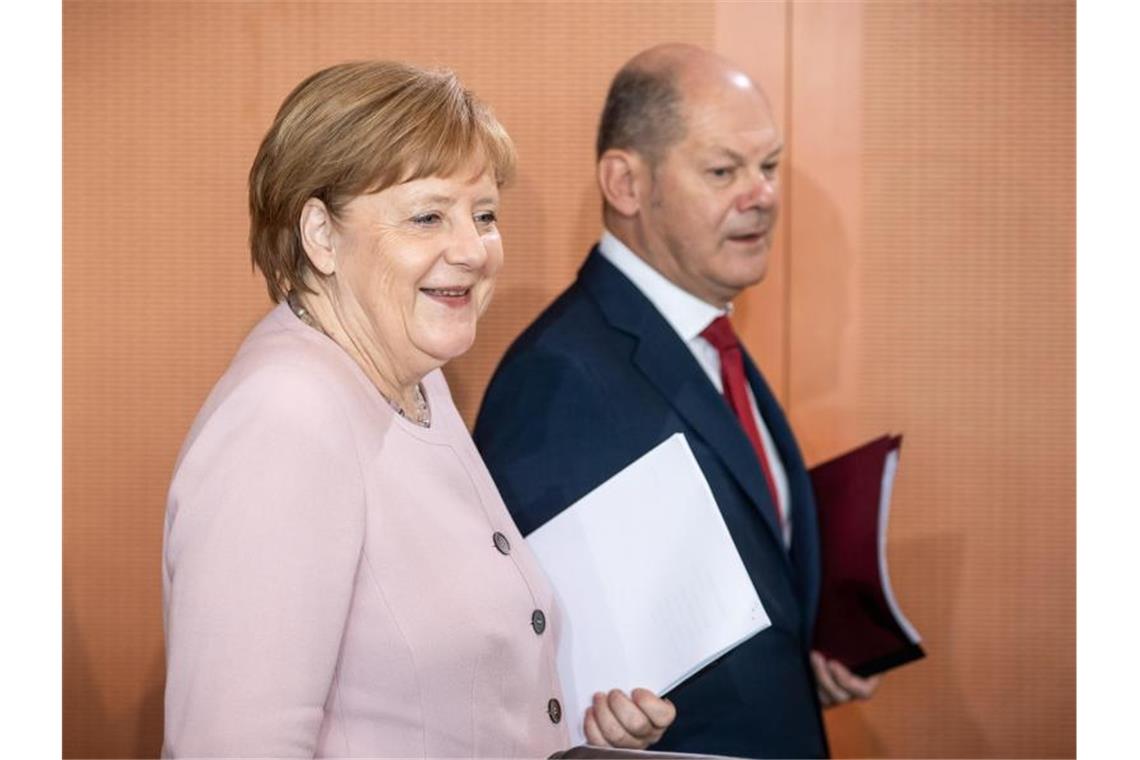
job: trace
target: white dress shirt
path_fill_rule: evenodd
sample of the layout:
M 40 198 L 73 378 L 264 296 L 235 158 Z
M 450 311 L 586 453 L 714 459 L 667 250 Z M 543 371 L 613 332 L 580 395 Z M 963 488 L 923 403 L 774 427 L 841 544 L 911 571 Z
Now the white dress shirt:
M 720 309 L 700 299 L 671 282 L 637 255 L 607 230 L 603 234 L 599 242 L 599 252 L 624 275 L 647 297 L 690 350 L 718 392 L 723 395 L 723 384 L 718 350 L 700 335 L 715 318 L 730 313 L 732 308 Z M 751 409 L 761 436 L 779 502 L 778 507 L 782 520 L 785 546 L 790 546 L 792 525 L 788 508 L 789 494 L 787 475 L 772 438 L 759 412 L 752 389 L 748 386 L 747 391 Z

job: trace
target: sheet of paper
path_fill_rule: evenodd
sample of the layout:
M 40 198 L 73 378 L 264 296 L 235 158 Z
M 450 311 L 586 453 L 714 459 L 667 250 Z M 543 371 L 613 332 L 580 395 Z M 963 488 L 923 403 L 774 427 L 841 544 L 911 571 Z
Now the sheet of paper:
M 564 692 L 564 710 L 574 743 L 585 741 L 581 722 L 595 692 L 642 687 L 663 694 L 729 650 L 769 626 L 770 621 L 749 578 L 701 470 L 682 433 L 669 438 L 531 534 L 527 539 L 552 583 L 564 617 L 557 662 Z
M 887 565 L 887 533 L 889 518 L 889 512 L 893 486 L 899 463 L 899 451 L 896 447 L 886 456 L 881 484 L 879 511 L 878 538 L 878 559 L 884 596 L 896 620 L 912 643 L 917 644 L 922 640 L 920 634 L 904 615 L 893 592 Z

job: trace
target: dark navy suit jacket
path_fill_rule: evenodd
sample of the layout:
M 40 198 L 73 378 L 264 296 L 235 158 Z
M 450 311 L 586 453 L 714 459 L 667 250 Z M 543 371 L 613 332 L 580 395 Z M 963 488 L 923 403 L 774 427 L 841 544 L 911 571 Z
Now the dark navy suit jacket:
M 811 485 L 795 440 L 780 407 L 750 358 L 745 357 L 746 370 L 761 414 L 777 446 L 788 477 L 794 533 L 790 552 L 783 547 L 759 462 L 744 431 L 686 345 L 646 297 L 595 249 L 582 267 L 577 280 L 513 343 L 493 376 L 477 420 L 474 438 L 519 528 L 525 536 L 675 432 L 684 433 L 710 485 L 729 530 L 773 625 L 678 686 L 669 695 L 679 714 L 656 749 L 754 757 L 821 757 L 828 751 L 808 655 L 820 577 L 818 536 Z

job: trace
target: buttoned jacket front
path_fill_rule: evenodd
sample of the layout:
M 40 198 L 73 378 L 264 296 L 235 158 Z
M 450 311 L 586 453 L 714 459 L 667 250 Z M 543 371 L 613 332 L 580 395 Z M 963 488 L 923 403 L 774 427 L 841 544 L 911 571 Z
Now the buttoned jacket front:
M 346 352 L 280 305 L 253 330 L 200 412 L 179 458 L 168 501 L 164 553 L 164 590 L 168 664 L 165 752 L 168 756 L 227 756 L 544 757 L 569 744 L 555 664 L 559 617 L 548 583 L 509 516 L 451 400 L 444 376 L 437 370 L 423 380 L 431 412 L 431 428 L 422 428 L 394 412 Z

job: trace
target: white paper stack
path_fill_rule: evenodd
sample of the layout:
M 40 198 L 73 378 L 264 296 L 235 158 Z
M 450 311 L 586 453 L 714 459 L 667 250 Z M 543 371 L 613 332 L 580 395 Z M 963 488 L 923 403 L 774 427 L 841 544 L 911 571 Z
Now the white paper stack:
M 661 695 L 729 650 L 769 626 L 770 621 L 749 578 L 701 470 L 683 435 L 676 433 L 527 537 L 550 580 L 562 609 L 564 623 L 558 655 L 567 718 L 574 742 L 584 742 L 582 720 L 595 692 L 619 688 L 627 692 L 641 686 Z

